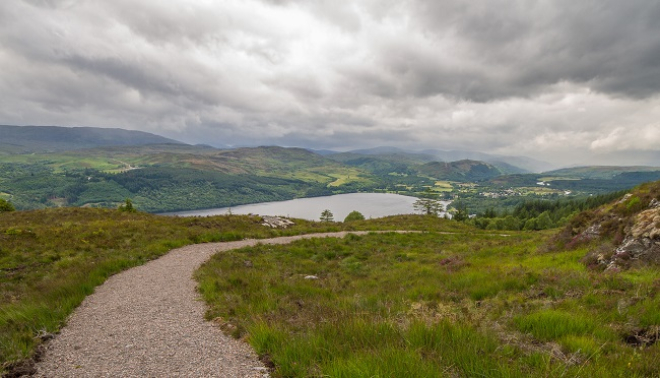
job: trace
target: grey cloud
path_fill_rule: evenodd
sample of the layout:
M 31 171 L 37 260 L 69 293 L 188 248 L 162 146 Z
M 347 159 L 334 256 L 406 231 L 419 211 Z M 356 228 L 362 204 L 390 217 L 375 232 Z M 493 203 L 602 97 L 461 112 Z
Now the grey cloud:
M 660 67 L 660 5 L 653 1 L 540 1 L 478 0 L 473 1 L 371 0 L 356 1 L 248 0 L 239 2 L 139 1 L 30 0 L 0 2 L 0 123 L 107 126 L 142 129 L 191 142 L 226 144 L 263 144 L 306 145 L 326 148 L 361 147 L 396 144 L 409 148 L 481 149 L 485 152 L 544 154 L 568 159 L 591 151 L 596 154 L 635 146 L 620 128 L 653 129 L 660 114 Z M 649 131 L 645 149 L 651 150 L 660 136 Z
M 23 0 L 26 2 L 36 6 L 54 9 L 66 9 L 72 7 L 81 2 L 81 0 Z
M 652 96 L 660 91 L 660 25 L 657 21 L 660 16 L 660 4 L 654 1 L 611 1 L 582 2 L 566 1 L 512 2 L 508 1 L 440 2 L 418 2 L 416 8 L 425 29 L 436 39 L 454 35 L 468 51 L 461 51 L 466 62 L 471 59 L 480 63 L 480 73 L 500 68 L 504 74 L 486 80 L 480 87 L 486 87 L 486 98 L 490 99 L 538 93 L 545 86 L 564 81 L 587 84 L 602 92 L 638 98 Z M 460 87 L 447 93 L 460 97 L 483 100 L 467 88 Z M 501 90 L 493 92 L 487 89 L 496 87 Z

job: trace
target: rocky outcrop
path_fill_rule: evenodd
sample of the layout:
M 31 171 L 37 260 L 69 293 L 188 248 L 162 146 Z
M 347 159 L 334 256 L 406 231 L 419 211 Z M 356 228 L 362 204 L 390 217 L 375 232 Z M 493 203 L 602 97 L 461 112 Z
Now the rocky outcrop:
M 599 255 L 599 263 L 607 265 L 606 270 L 612 270 L 628 268 L 634 265 L 647 264 L 653 264 L 660 265 L 660 201 L 654 199 L 649 203 L 649 208 L 636 214 L 632 226 L 627 228 L 625 238 L 609 258 L 604 258 Z
M 289 219 L 275 216 L 263 216 L 262 219 L 262 225 L 267 227 L 276 228 L 286 228 L 295 224 L 294 222 Z

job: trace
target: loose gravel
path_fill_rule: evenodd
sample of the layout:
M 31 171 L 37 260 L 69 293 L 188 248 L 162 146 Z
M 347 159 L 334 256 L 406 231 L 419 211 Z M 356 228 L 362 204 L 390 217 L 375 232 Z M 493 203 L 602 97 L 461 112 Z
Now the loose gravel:
M 215 324 L 204 320 L 205 304 L 200 300 L 192 274 L 198 267 L 216 253 L 259 244 L 285 244 L 300 239 L 316 237 L 344 237 L 349 232 L 339 232 L 257 240 L 191 245 L 173 250 L 163 257 L 111 277 L 76 309 L 59 335 L 47 345 L 43 359 L 36 366 L 36 377 L 268 377 L 268 371 L 248 345 L 225 335 Z M 368 232 L 350 232 L 356 234 L 365 234 Z

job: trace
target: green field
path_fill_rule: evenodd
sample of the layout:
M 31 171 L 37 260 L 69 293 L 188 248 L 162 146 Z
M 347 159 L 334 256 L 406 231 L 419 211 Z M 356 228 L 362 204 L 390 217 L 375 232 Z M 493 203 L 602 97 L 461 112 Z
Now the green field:
M 454 188 L 451 182 L 447 181 L 436 181 L 434 186 L 431 190 L 442 192 L 450 192 L 454 190 Z
M 545 177 L 541 177 L 538 179 L 539 181 L 548 182 L 563 180 L 571 181 L 575 181 L 582 180 L 579 178 L 572 177 L 554 176 L 543 176 Z

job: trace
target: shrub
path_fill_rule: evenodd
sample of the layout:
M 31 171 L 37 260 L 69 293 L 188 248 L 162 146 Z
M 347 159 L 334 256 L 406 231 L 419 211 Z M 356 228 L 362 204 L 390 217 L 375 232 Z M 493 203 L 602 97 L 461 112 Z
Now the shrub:
M 9 202 L 1 198 L 0 199 L 0 213 L 3 212 L 10 212 L 15 210 L 14 206 Z
M 119 206 L 118 210 L 122 212 L 126 212 L 133 213 L 137 212 L 137 211 L 134 206 L 131 199 L 127 198 L 125 201 L 125 203 Z
M 352 212 L 348 214 L 344 220 L 345 223 L 355 221 L 361 220 L 365 220 L 365 218 L 363 214 L 358 211 L 352 211 Z

